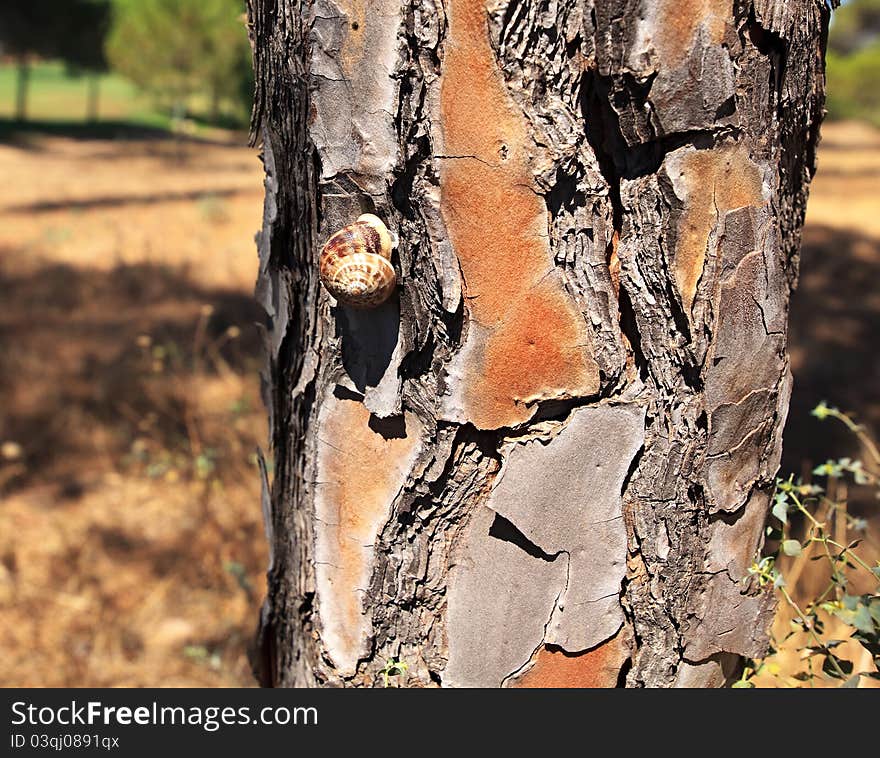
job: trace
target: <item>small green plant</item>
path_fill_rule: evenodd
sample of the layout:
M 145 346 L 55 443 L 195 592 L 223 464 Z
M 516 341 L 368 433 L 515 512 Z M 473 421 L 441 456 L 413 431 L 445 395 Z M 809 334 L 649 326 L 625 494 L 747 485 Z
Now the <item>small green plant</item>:
M 242 395 L 229 405 L 227 413 L 217 413 L 214 418 L 207 417 L 196 393 L 204 377 L 232 377 L 235 373 L 221 353 L 241 336 L 241 329 L 232 323 L 216 336 L 211 336 L 210 322 L 215 313 L 214 305 L 204 304 L 200 309 L 190 348 L 185 344 L 168 338 L 158 339 L 146 333 L 136 336 L 135 345 L 140 355 L 143 393 L 154 408 L 146 413 L 135 408 L 123 407 L 119 410 L 138 430 L 122 462 L 128 466 L 136 466 L 150 478 L 169 481 L 196 480 L 215 490 L 223 489 L 223 469 L 228 470 L 232 450 L 250 463 L 237 434 L 214 433 L 207 436 L 204 429 L 217 423 L 215 419 L 227 417 L 227 428 L 244 427 L 244 416 L 253 412 L 249 396 Z
M 188 645 L 183 648 L 183 654 L 185 658 L 200 664 L 205 665 L 214 670 L 219 670 L 222 666 L 222 660 L 219 654 L 211 651 L 206 647 L 202 645 Z
M 44 233 L 46 242 L 53 245 L 64 243 L 71 239 L 73 233 L 71 229 L 67 227 L 62 227 L 50 226 L 45 228 Z
M 201 214 L 206 221 L 214 223 L 220 223 L 228 221 L 230 217 L 229 209 L 227 204 L 221 196 L 213 193 L 207 193 L 202 195 L 198 202 L 198 207 Z
M 383 685 L 386 689 L 389 685 L 389 680 L 391 676 L 403 676 L 408 668 L 407 664 L 401 660 L 393 658 L 391 658 L 386 661 L 384 668 L 382 669 Z
M 241 563 L 237 561 L 225 561 L 223 567 L 226 572 L 233 576 L 241 590 L 244 592 L 249 601 L 255 600 L 255 592 L 247 574 L 247 568 Z
M 752 687 L 757 676 L 768 675 L 787 685 L 786 678 L 814 686 L 821 682 L 838 681 L 842 687 L 857 687 L 861 677 L 880 678 L 880 563 L 870 564 L 858 549 L 866 544 L 877 548 L 868 535 L 868 522 L 848 514 L 846 484 L 874 488 L 880 496 L 880 452 L 864 428 L 848 415 L 822 402 L 811 413 L 820 420 L 832 418 L 844 423 L 860 440 L 868 462 L 846 458 L 827 461 L 813 469 L 812 474 L 825 484 L 802 482 L 791 477 L 777 480 L 767 537 L 779 544 L 776 552 L 755 560 L 749 571 L 761 586 L 772 585 L 793 614 L 788 632 L 780 639 L 773 639 L 770 652 L 764 659 L 749 662 L 735 687 Z M 808 561 L 825 561 L 827 570 L 827 581 L 822 591 L 807 601 L 797 602 L 792 591 Z M 808 643 L 797 649 L 802 666 L 788 677 L 780 673 L 782 668 L 777 660 L 781 646 L 798 634 L 802 634 Z M 848 641 L 855 641 L 870 658 L 876 670 L 854 672 L 854 663 L 840 656 L 838 648 Z M 791 559 L 784 573 L 777 565 L 781 554 Z M 851 541 L 847 536 L 851 533 L 859 536 Z M 839 622 L 830 627 L 832 618 Z

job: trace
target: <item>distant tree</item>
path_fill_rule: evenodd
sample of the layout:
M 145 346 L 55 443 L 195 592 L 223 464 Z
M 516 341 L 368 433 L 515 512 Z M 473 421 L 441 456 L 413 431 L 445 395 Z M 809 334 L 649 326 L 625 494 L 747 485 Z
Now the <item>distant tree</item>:
M 26 119 L 31 61 L 37 57 L 62 59 L 73 71 L 90 73 L 90 88 L 88 112 L 89 118 L 97 117 L 98 94 L 96 73 L 107 68 L 104 53 L 104 39 L 109 24 L 110 6 L 109 0 L 6 0 L 0 7 L 0 47 L 16 59 L 18 68 L 15 115 L 18 120 Z
M 242 102 L 249 110 L 253 91 L 253 81 L 251 51 L 246 32 L 246 17 L 244 0 L 216 0 L 204 3 L 204 12 L 209 15 L 208 54 L 202 62 L 202 70 L 211 98 L 211 119 L 216 120 L 219 114 L 219 106 L 222 99 Z
M 828 47 L 833 53 L 845 55 L 853 53 L 869 45 L 880 43 L 880 0 L 851 0 L 835 11 L 829 37 Z
M 828 86 L 828 105 L 831 116 L 851 118 L 865 118 L 880 124 L 880 92 L 876 83 L 880 80 L 880 0 L 851 0 L 835 12 L 829 35 L 827 72 Z
M 212 117 L 217 118 L 220 103 L 223 99 L 238 101 L 251 67 L 249 46 L 243 20 L 244 0 L 114 0 L 112 25 L 106 49 L 111 66 L 153 95 L 165 106 L 180 114 L 186 111 L 191 97 L 198 92 L 207 92 L 211 99 Z

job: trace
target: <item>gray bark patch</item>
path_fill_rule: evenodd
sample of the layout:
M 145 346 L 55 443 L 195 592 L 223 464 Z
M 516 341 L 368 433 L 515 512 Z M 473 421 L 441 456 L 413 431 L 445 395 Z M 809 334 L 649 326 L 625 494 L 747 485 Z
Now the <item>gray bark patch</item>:
M 450 579 L 448 623 L 449 662 L 445 679 L 480 686 L 495 686 L 528 662 L 539 644 L 554 644 L 571 653 L 586 650 L 613 636 L 625 621 L 619 598 L 626 569 L 627 534 L 623 519 L 621 493 L 627 473 L 644 440 L 644 407 L 631 404 L 588 407 L 575 410 L 565 425 L 549 441 L 537 438 L 509 445 L 503 470 L 487 503 L 488 512 L 502 516 L 506 523 L 499 524 L 496 515 L 485 529 L 486 514 L 474 519 Z M 526 571 L 534 582 L 550 579 L 554 583 L 511 594 L 510 587 L 520 587 L 516 571 Z M 473 647 L 475 633 L 494 654 L 490 667 L 483 650 Z M 615 440 L 614 456 L 608 456 L 607 441 Z
M 531 555 L 513 542 L 489 535 L 497 514 L 482 505 L 473 516 L 462 541 L 460 553 L 449 572 L 449 600 L 446 620 L 449 660 L 443 675 L 444 685 L 466 687 L 500 687 L 505 678 L 527 662 L 543 640 L 547 619 L 565 582 L 566 572 L 565 560 L 548 561 Z

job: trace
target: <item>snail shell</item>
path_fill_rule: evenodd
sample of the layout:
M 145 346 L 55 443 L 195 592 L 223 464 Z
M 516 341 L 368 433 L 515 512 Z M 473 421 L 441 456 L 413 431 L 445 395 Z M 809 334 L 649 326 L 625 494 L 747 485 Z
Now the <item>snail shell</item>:
M 377 215 L 363 214 L 352 224 L 334 233 L 321 250 L 319 262 L 320 279 L 327 290 L 341 303 L 357 308 L 373 308 L 386 301 L 396 287 L 396 274 L 390 262 L 391 251 L 394 245 L 391 233 Z

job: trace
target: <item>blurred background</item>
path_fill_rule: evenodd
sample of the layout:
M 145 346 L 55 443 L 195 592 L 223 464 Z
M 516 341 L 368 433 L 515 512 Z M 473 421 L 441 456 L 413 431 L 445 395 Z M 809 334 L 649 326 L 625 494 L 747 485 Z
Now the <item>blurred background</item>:
M 245 135 L 253 84 L 242 0 L 8 0 L 0 6 L 0 656 L 0 686 L 254 686 L 245 655 L 263 593 L 266 558 L 254 450 L 266 441 L 266 419 L 259 395 L 260 350 L 254 324 L 262 318 L 251 296 L 258 266 L 253 236 L 262 223 L 262 168 Z M 880 430 L 880 290 L 876 287 L 880 262 L 880 0 L 851 0 L 834 17 L 828 59 L 828 112 L 805 230 L 800 285 L 791 307 L 791 350 L 796 382 L 785 440 L 784 471 L 806 475 L 825 459 L 860 455 L 858 441 L 841 426 L 819 421 L 809 413 L 822 400 L 854 414 L 874 432 Z M 855 498 L 852 510 L 876 525 L 877 500 Z

